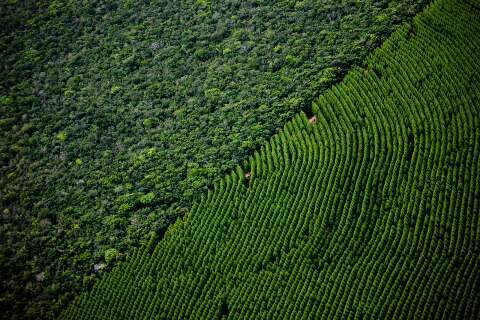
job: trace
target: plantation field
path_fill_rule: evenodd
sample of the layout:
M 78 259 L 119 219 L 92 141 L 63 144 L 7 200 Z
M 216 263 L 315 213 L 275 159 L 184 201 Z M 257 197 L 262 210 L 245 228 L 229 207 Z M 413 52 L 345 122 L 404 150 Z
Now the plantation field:
M 480 2 L 475 0 L 437 0 L 411 23 L 401 28 L 360 67 L 356 68 L 340 83 L 320 96 L 313 104 L 314 123 L 303 112 L 298 115 L 244 164 L 222 180 L 181 220 L 174 224 L 158 244 L 153 237 L 150 244 L 137 251 L 100 281 L 91 292 L 80 296 L 61 314 L 61 319 L 203 319 L 225 318 L 246 319 L 334 319 L 355 318 L 380 319 L 480 319 L 480 225 L 479 220 L 480 170 L 480 64 L 477 57 L 480 47 Z
M 365 1 L 337 0 L 272 1 L 260 0 L 142 0 L 94 0 L 84 1 L 42 0 L 30 1 L 2 0 L 0 5 L 0 199 L 0 306 L 2 319 L 51 318 L 78 293 L 86 289 L 136 247 L 146 243 L 150 234 L 161 234 L 179 217 L 183 216 L 199 196 L 254 152 L 302 109 L 307 109 L 315 97 L 341 79 L 352 66 L 361 64 L 365 57 L 403 22 L 411 19 L 429 1 L 425 0 Z

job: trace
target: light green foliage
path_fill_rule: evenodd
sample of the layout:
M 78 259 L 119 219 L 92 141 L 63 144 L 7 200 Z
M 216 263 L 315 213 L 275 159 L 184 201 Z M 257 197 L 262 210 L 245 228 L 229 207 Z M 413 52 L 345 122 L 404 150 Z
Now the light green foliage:
M 156 193 L 150 192 L 146 194 L 141 196 L 140 198 L 140 202 L 143 204 L 150 204 L 155 198 L 155 194 Z
M 285 58 L 286 63 L 291 66 L 296 66 L 300 64 L 301 60 L 300 58 L 294 56 L 289 54 Z
M 438 0 L 410 24 L 401 28 L 360 67 L 350 72 L 343 81 L 317 98 L 311 107 L 317 121 L 312 124 L 304 113 L 298 114 L 240 167 L 217 183 L 192 208 L 186 219 L 179 219 L 155 245 L 155 237 L 99 282 L 91 292 L 82 295 L 61 315 L 60 319 L 410 319 L 478 319 L 480 275 L 480 221 L 479 217 L 480 173 L 480 68 L 477 55 L 480 49 L 480 2 L 468 0 Z M 197 178 L 201 166 L 191 165 L 186 178 Z
M 329 67 L 331 68 L 327 68 L 322 71 L 322 77 L 320 78 L 320 82 L 323 83 L 329 83 L 334 79 L 335 79 L 338 73 L 339 73 L 339 69 L 334 67 Z
M 213 104 L 218 104 L 218 103 L 222 97 L 222 91 L 218 88 L 210 88 L 205 91 L 205 97 L 207 101 Z
M 146 128 L 150 128 L 153 124 L 153 120 L 149 118 L 143 120 L 143 124 Z
M 107 264 L 111 263 L 111 262 L 117 258 L 119 254 L 118 250 L 114 248 L 110 248 L 105 251 L 104 258 Z
M 382 23 L 388 20 L 389 18 L 387 14 L 381 14 L 379 15 L 375 18 L 377 22 Z
M 120 204 L 118 208 L 119 213 L 123 214 L 127 213 L 130 209 L 132 209 L 134 205 L 132 203 L 126 202 L 124 202 Z
M 57 138 L 60 142 L 65 142 L 68 137 L 67 133 L 64 131 L 59 132 L 56 136 Z
M 111 94 L 115 94 L 119 92 L 120 90 L 121 92 L 121 88 L 122 87 L 115 85 L 111 87 L 110 92 Z

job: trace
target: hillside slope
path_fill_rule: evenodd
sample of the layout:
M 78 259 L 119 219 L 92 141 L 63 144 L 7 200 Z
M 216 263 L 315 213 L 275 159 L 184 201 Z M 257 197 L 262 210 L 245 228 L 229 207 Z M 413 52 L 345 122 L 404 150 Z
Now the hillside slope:
M 226 316 L 245 318 L 323 317 L 416 318 L 475 319 L 479 314 L 480 227 L 478 214 L 480 181 L 479 176 L 480 101 L 479 66 L 474 54 L 480 49 L 480 7 L 478 2 L 439 0 L 415 20 L 413 25 L 400 30 L 370 58 L 366 67 L 351 72 L 343 82 L 319 98 L 313 109 L 319 122 L 313 126 L 302 113 L 250 160 L 251 179 L 247 182 L 240 168 L 216 186 L 182 223 L 177 224 L 156 248 L 146 248 L 108 275 L 90 294 L 81 296 L 61 317 L 66 319 L 111 318 L 210 318 Z
M 61 319 L 209 319 L 226 317 L 248 319 L 372 318 L 377 319 L 478 319 L 480 310 L 480 225 L 479 220 L 480 170 L 480 108 L 479 63 L 475 56 L 480 48 L 480 3 L 476 1 L 438 0 L 414 20 L 413 24 L 398 31 L 370 57 L 364 69 L 356 69 L 341 83 L 320 97 L 312 106 L 318 122 L 312 125 L 304 114 L 299 115 L 253 157 L 247 166 L 252 178 L 246 179 L 240 168 L 215 186 L 185 219 L 172 227 L 163 241 L 139 251 L 100 282 L 91 293 L 83 295 L 62 314 Z
M 94 282 L 133 249 L 147 242 L 149 232 L 161 233 L 190 207 L 195 199 L 255 151 L 321 92 L 339 80 L 353 65 L 357 65 L 398 26 L 415 15 L 430 0 L 302 0 L 225 0 L 221 1 L 199 0 L 121 0 L 38 0 L 32 1 L 0 0 L 0 225 L 0 310 L 0 319 L 52 318 L 58 309 L 80 291 L 91 287 Z
M 172 227 L 163 241 L 139 251 L 100 282 L 91 293 L 82 295 L 62 314 L 61 319 L 209 319 L 226 317 L 240 319 L 322 318 L 427 319 L 478 319 L 480 314 L 480 225 L 479 220 L 480 156 L 480 67 L 476 54 L 480 48 L 480 2 L 470 0 L 438 0 L 414 20 L 413 24 L 398 31 L 370 57 L 364 69 L 356 69 L 341 83 L 320 97 L 312 106 L 318 122 L 312 125 L 304 114 L 299 115 L 253 157 L 247 166 L 252 178 L 246 179 L 241 168 L 220 182 L 183 220 Z

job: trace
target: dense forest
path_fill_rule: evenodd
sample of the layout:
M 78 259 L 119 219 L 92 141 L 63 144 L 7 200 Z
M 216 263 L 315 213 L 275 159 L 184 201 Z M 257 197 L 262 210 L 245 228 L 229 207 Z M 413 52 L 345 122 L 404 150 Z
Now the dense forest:
M 0 20 L 0 162 L 0 308 L 4 319 L 51 318 L 81 290 L 90 288 L 97 278 L 154 235 L 161 237 L 171 223 L 188 212 L 192 204 L 216 181 L 251 154 L 300 110 L 307 110 L 315 97 L 340 79 L 352 66 L 361 64 L 367 54 L 403 22 L 409 19 L 425 5 L 426 0 L 389 1 L 317 0 L 293 1 L 232 0 L 224 1 L 195 0 L 187 1 L 31 1 L 2 0 Z
M 314 101 L 310 118 L 301 112 L 244 164 L 218 182 L 185 217 L 173 225 L 157 245 L 153 239 L 98 282 L 90 293 L 82 295 L 62 313 L 60 319 L 419 319 L 480 319 L 480 76 L 480 63 L 476 54 L 480 49 L 480 2 L 476 0 L 437 0 L 413 21 L 400 29 L 360 67 L 356 67 L 337 85 Z

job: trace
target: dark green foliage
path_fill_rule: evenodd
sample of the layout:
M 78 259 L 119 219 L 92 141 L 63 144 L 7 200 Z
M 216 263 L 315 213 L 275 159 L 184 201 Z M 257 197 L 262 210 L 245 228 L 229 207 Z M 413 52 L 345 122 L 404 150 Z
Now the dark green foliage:
M 137 251 L 96 284 L 92 292 L 82 295 L 61 315 L 60 319 L 356 319 L 480 319 L 480 218 L 478 213 L 480 188 L 480 65 L 477 55 L 480 49 L 480 2 L 476 0 L 438 0 L 408 25 L 399 30 L 359 68 L 355 68 L 342 82 L 326 92 L 312 105 L 317 121 L 312 125 L 303 112 L 296 116 L 258 152 L 251 156 L 243 171 L 240 167 L 215 185 L 188 214 L 171 228 L 153 251 L 147 246 Z M 252 174 L 245 184 L 247 170 Z
M 340 78 L 352 65 L 361 63 L 368 52 L 400 23 L 417 12 L 425 0 L 390 1 L 311 0 L 301 1 L 159 1 L 9 1 L 1 1 L 0 27 L 0 224 L 0 301 L 1 317 L 12 319 L 22 317 L 47 318 L 83 287 L 89 287 L 98 276 L 93 267 L 105 263 L 106 271 L 127 252 L 147 241 L 151 231 L 161 234 L 216 180 L 242 161 L 297 112 L 309 105 L 313 98 Z M 37 274 L 43 274 L 42 282 L 35 279 Z

